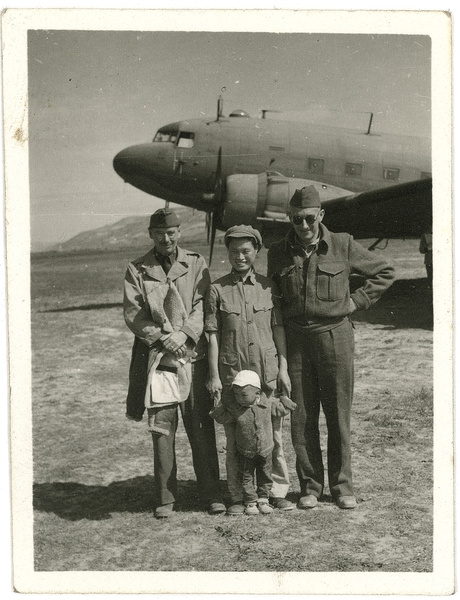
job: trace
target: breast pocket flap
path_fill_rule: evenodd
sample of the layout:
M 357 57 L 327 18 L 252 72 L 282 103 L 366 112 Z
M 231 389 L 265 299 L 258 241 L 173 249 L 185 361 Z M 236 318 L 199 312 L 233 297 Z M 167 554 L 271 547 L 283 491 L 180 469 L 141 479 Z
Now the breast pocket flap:
M 345 270 L 345 264 L 342 262 L 330 262 L 326 263 L 317 263 L 318 270 L 329 275 L 337 275 Z
M 241 307 L 236 304 L 233 304 L 225 302 L 226 303 L 221 303 L 220 308 L 221 311 L 231 314 L 234 314 L 239 315 L 241 312 Z
M 259 302 L 254 304 L 254 311 L 257 312 L 264 311 L 268 311 L 272 309 L 274 305 L 272 301 L 270 299 L 269 301 Z

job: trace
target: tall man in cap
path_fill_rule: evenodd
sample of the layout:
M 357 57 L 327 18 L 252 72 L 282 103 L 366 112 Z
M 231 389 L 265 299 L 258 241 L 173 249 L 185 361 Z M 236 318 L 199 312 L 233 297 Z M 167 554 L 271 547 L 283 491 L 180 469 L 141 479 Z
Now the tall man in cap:
M 277 388 L 288 397 L 284 400 L 291 405 L 290 398 L 291 385 L 287 369 L 285 333 L 275 285 L 267 278 L 256 272 L 253 265 L 262 244 L 260 233 L 250 226 L 241 225 L 229 228 L 224 238 L 232 268 L 231 272 L 217 280 L 211 285 L 205 304 L 205 330 L 209 337 L 209 379 L 208 388 L 216 403 L 220 398 L 224 406 L 233 400 L 232 384 L 237 373 L 243 370 L 255 371 L 261 380 L 263 397 L 271 398 Z M 293 509 L 294 505 L 285 498 L 289 487 L 289 476 L 282 445 L 282 417 L 273 417 L 274 448 L 273 453 L 273 483 L 271 500 L 274 507 L 284 511 Z M 244 514 L 242 481 L 238 478 L 238 463 L 235 436 L 235 424 L 225 424 L 227 440 L 227 453 L 226 460 L 227 482 L 232 504 L 226 512 L 230 515 Z
M 186 432 L 191 446 L 194 466 L 200 495 L 212 514 L 225 512 L 221 497 L 214 424 L 209 414 L 213 404 L 205 386 L 208 372 L 206 356 L 206 342 L 203 332 L 204 320 L 203 301 L 210 284 L 209 272 L 204 258 L 200 254 L 179 248 L 180 224 L 177 214 L 167 209 L 160 209 L 150 217 L 149 234 L 155 246 L 148 253 L 130 263 L 126 272 L 124 286 L 124 315 L 126 324 L 135 335 L 130 371 L 126 416 L 136 421 L 142 420 L 147 401 L 149 358 L 161 355 L 171 358 L 169 362 L 160 361 L 157 370 L 174 371 L 173 365 L 193 355 L 192 378 L 187 399 L 179 404 Z M 168 410 L 163 411 L 160 426 L 151 425 L 154 452 L 155 518 L 164 518 L 171 515 L 177 494 L 175 436 L 178 423 L 177 405 L 172 397 Z M 154 387 L 151 393 L 152 400 L 156 401 Z M 161 403 L 169 399 L 161 397 Z
M 329 489 L 339 509 L 353 509 L 356 505 L 352 481 L 350 435 L 350 421 L 354 376 L 354 336 L 350 316 L 356 309 L 368 309 L 394 281 L 394 269 L 376 254 L 365 249 L 347 233 L 332 233 L 322 223 L 324 214 L 316 187 L 308 186 L 296 191 L 290 201 L 288 212 L 292 227 L 285 238 L 271 245 L 268 254 L 268 273 L 280 290 L 282 312 L 287 335 L 289 373 L 292 384 L 292 398 L 298 406 L 292 415 L 292 438 L 296 456 L 296 467 L 300 483 L 301 497 L 297 506 L 302 509 L 314 508 L 324 490 L 324 473 L 318 425 L 320 406 L 325 414 L 328 432 L 327 454 Z M 354 273 L 364 276 L 364 283 L 350 295 L 349 276 Z

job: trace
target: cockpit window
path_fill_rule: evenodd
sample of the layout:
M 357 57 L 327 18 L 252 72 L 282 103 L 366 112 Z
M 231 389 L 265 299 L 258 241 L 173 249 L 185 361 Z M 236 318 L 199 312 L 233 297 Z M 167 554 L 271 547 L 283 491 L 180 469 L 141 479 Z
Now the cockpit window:
M 195 133 L 191 132 L 182 131 L 180 133 L 178 142 L 177 147 L 182 148 L 193 148 L 194 144 L 194 134 Z
M 154 138 L 153 142 L 168 142 L 175 143 L 178 133 L 178 129 L 175 128 L 173 129 L 169 127 L 164 127 L 159 129 Z

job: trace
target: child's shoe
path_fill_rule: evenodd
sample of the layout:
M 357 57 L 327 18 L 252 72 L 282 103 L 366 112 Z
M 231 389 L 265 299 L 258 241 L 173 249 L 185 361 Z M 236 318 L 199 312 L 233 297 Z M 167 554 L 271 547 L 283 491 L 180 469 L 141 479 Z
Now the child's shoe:
M 272 506 L 270 506 L 268 498 L 260 498 L 257 502 L 259 512 L 264 515 L 273 513 L 273 509 L 274 510 Z
M 245 509 L 244 513 L 247 515 L 255 515 L 259 514 L 259 510 L 256 502 L 250 502 L 245 505 Z

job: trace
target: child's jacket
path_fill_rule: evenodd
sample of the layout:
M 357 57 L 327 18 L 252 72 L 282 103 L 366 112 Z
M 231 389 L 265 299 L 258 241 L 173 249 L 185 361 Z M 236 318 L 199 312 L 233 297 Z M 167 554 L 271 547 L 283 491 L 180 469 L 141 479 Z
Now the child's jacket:
M 219 404 L 209 413 L 219 424 L 236 423 L 236 446 L 239 453 L 251 458 L 258 455 L 263 457 L 267 456 L 272 452 L 274 445 L 272 423 L 272 416 L 277 417 L 284 416 L 290 412 L 276 397 L 268 398 L 262 393 L 259 403 L 246 407 L 240 406 L 234 399 L 227 405 Z

